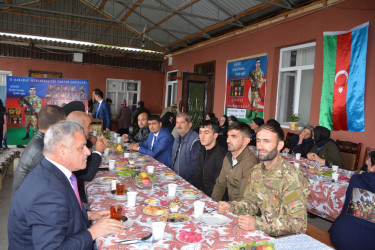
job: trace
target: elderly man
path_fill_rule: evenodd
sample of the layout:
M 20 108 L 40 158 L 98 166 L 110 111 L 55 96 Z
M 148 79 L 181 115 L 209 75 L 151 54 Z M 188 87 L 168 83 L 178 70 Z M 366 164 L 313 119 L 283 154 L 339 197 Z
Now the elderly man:
M 109 219 L 109 211 L 87 211 L 81 203 L 78 193 L 75 175 L 71 173 L 86 168 L 87 156 L 91 154 L 86 145 L 86 138 L 83 129 L 78 124 L 68 121 L 61 121 L 47 130 L 44 141 L 45 146 L 43 151 L 45 158 L 27 177 L 12 200 L 9 216 L 8 227 L 9 249 L 92 249 L 94 239 L 112 233 L 119 234 L 123 232 L 124 227 L 120 221 Z M 98 220 L 93 226 L 89 228 L 89 220 Z
M 228 136 L 227 140 L 228 146 L 228 152 L 223 162 L 223 166 L 220 174 L 216 181 L 215 187 L 214 187 L 211 198 L 217 201 L 222 200 L 227 188 L 228 190 L 229 201 L 237 201 L 242 200 L 248 181 L 249 176 L 252 169 L 259 162 L 255 155 L 249 150 L 248 145 L 250 138 L 250 133 L 248 125 L 239 121 L 238 123 L 234 123 L 228 127 Z
M 287 161 L 280 156 L 280 151 L 284 145 L 283 139 L 284 135 L 280 127 L 268 124 L 262 125 L 257 133 L 257 142 L 258 156 L 261 163 L 252 168 L 250 178 L 250 182 L 246 190 L 244 197 L 241 201 L 235 201 L 228 203 L 222 201 L 218 203 L 218 212 L 224 214 L 229 211 L 239 215 L 238 220 L 239 227 L 244 230 L 260 230 L 272 236 L 277 236 L 300 233 L 304 233 L 307 226 L 307 213 L 306 209 L 307 197 L 310 192 L 310 185 L 308 179 L 297 169 Z
M 201 146 L 199 142 L 199 137 L 197 133 L 192 129 L 192 121 L 191 116 L 187 113 L 179 113 L 176 118 L 176 128 L 178 135 L 175 139 L 173 144 L 172 155 L 172 163 L 171 168 L 174 172 L 178 173 L 181 177 L 190 182 L 196 170 L 197 165 L 199 153 Z
M 129 129 L 131 122 L 131 112 L 130 108 L 126 106 L 126 100 L 124 99 L 122 100 L 121 101 L 121 106 L 118 111 L 116 118 L 118 121 L 118 132 L 120 135 L 127 134 L 129 133 Z
M 134 136 L 131 136 L 127 134 L 123 134 L 122 137 L 123 141 L 125 142 L 138 143 L 142 143 L 147 140 L 149 133 L 150 132 L 148 126 L 148 113 L 144 112 L 139 114 L 137 119 L 138 121 L 139 130 L 138 131 Z
M 85 203 L 87 203 L 87 200 L 85 192 L 84 183 L 86 181 L 92 181 L 96 174 L 101 163 L 102 158 L 102 154 L 107 146 L 108 145 L 107 141 L 104 136 L 102 136 L 97 138 L 92 154 L 87 158 L 87 167 L 83 170 L 75 172 L 77 179 L 78 187 L 81 200 Z M 93 131 L 91 125 L 91 117 L 84 112 L 80 111 L 73 111 L 68 115 L 67 120 L 74 122 L 80 125 L 84 130 L 85 136 L 87 140 L 90 138 L 90 133 Z
M 217 143 L 217 139 L 219 131 L 219 127 L 217 123 L 211 120 L 203 121 L 199 128 L 199 138 L 202 145 L 199 155 L 197 169 L 190 183 L 204 192 L 207 196 L 211 196 L 216 180 L 220 173 L 222 168 L 224 158 L 227 150 Z
M 56 123 L 61 120 L 65 120 L 65 115 L 64 111 L 61 107 L 54 105 L 45 105 L 41 110 L 39 114 L 39 129 L 27 146 L 22 154 L 17 167 L 15 171 L 13 183 L 13 195 L 15 194 L 19 187 L 22 183 L 27 175 L 39 164 L 44 157 L 43 155 L 44 141 L 43 143 L 45 133 L 50 126 Z
M 170 164 L 171 158 L 171 153 L 173 142 L 173 137 L 167 129 L 162 127 L 161 118 L 157 115 L 151 115 L 148 120 L 148 123 L 150 132 L 148 137 L 146 141 L 140 144 L 136 143 L 131 144 L 129 147 L 130 150 L 135 150 L 141 153 L 149 155 L 160 162 L 167 166 Z

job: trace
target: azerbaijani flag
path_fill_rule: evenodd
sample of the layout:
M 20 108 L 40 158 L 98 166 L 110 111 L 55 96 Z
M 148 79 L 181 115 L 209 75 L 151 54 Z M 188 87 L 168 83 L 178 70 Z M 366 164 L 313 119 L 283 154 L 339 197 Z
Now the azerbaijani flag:
M 319 125 L 332 130 L 364 131 L 365 120 L 364 103 L 365 79 L 368 33 L 369 23 L 365 23 L 347 32 L 324 32 L 324 47 L 323 70 L 323 80 L 319 121 Z

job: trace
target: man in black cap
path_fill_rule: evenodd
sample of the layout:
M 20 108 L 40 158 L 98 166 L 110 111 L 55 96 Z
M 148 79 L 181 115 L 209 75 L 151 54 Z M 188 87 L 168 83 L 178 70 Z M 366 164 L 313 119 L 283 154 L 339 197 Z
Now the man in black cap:
M 261 118 L 255 117 L 257 118 L 253 118 L 252 123 L 251 122 L 250 127 L 253 131 L 251 135 L 251 140 L 249 144 L 249 145 L 254 146 L 256 146 L 256 134 L 260 126 L 264 124 L 264 120 Z

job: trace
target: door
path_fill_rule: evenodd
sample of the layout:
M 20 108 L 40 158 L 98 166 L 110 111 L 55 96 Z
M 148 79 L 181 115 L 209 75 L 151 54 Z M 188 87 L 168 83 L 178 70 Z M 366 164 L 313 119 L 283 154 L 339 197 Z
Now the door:
M 183 111 L 188 113 L 191 115 L 193 124 L 193 129 L 197 129 L 201 123 L 204 119 L 207 113 L 212 112 L 213 106 L 213 79 L 212 75 L 189 73 L 184 72 L 183 75 L 182 103 L 183 107 L 182 106 Z

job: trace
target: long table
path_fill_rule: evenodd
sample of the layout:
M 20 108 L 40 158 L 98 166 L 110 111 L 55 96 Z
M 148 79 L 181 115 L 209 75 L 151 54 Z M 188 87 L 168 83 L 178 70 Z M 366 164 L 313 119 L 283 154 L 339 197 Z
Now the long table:
M 167 184 L 175 182 L 178 186 L 178 190 L 189 189 L 197 190 L 199 193 L 199 200 L 204 201 L 206 205 L 206 210 L 215 210 L 217 207 L 217 203 L 194 187 L 189 183 L 180 177 L 175 180 L 167 180 L 160 176 L 151 189 L 141 189 L 135 186 L 130 177 L 117 176 L 116 172 L 118 167 L 127 167 L 126 160 L 122 155 L 112 154 L 103 158 L 102 166 L 107 168 L 108 159 L 114 159 L 118 161 L 115 171 L 98 171 L 96 178 L 85 186 L 90 210 L 96 210 L 109 209 L 112 204 L 122 204 L 125 208 L 124 214 L 133 221 L 131 225 L 125 229 L 123 233 L 119 235 L 113 234 L 98 238 L 96 242 L 98 249 L 149 249 L 150 247 L 156 249 L 228 249 L 228 246 L 232 246 L 244 242 L 248 243 L 252 241 L 258 242 L 269 241 L 274 243 L 276 249 L 332 249 L 322 243 L 304 234 L 288 236 L 277 239 L 271 237 L 261 231 L 245 231 L 240 229 L 237 222 L 237 216 L 230 213 L 226 215 L 232 222 L 224 226 L 217 227 L 204 224 L 197 220 L 193 215 L 194 210 L 193 205 L 194 199 L 181 199 L 183 206 L 180 212 L 190 217 L 190 221 L 183 223 L 167 223 L 163 240 L 155 245 L 152 242 L 152 238 L 142 243 L 131 245 L 116 244 L 114 240 L 141 238 L 152 232 L 151 225 L 153 221 L 159 221 L 157 217 L 146 214 L 143 210 L 146 205 L 145 201 L 150 198 L 154 198 L 159 199 L 161 203 L 166 202 L 166 196 L 168 191 Z M 114 177 L 124 183 L 128 191 L 134 191 L 138 192 L 137 199 L 135 207 L 126 207 L 126 201 L 121 201 L 115 200 L 109 197 L 110 189 L 110 184 L 96 181 L 104 179 L 101 177 Z M 146 157 L 146 162 L 140 163 L 136 162 L 137 165 L 141 165 L 144 170 L 150 165 L 155 167 L 155 174 L 175 173 L 161 163 L 148 156 L 142 155 L 143 158 Z M 181 230 L 199 233 L 203 239 L 200 243 L 187 243 L 180 240 L 177 236 Z
M 329 180 L 329 178 L 320 178 L 318 174 L 315 169 L 308 167 L 316 163 L 304 158 L 297 160 L 294 155 L 284 154 L 283 155 L 284 158 L 288 159 L 289 162 L 293 164 L 296 162 L 300 164 L 300 169 L 306 176 L 309 180 L 311 185 L 311 192 L 308 197 L 308 201 L 307 208 L 308 212 L 312 213 L 328 220 L 333 221 L 337 218 L 341 211 L 345 200 L 345 196 L 347 188 L 349 184 L 349 178 L 344 178 L 350 176 L 353 172 L 342 169 L 338 169 L 339 179 L 336 183 Z
M 166 200 L 167 188 L 167 184 L 175 182 L 178 186 L 178 190 L 189 189 L 198 190 L 189 183 L 180 177 L 173 181 L 159 177 L 155 183 L 152 189 L 140 189 L 135 186 L 130 177 L 117 176 L 115 171 L 98 171 L 96 178 L 91 182 L 86 184 L 86 190 L 89 206 L 91 210 L 96 210 L 109 209 L 111 204 L 122 204 L 125 208 L 125 215 L 130 218 L 133 222 L 132 226 L 126 229 L 122 235 L 109 235 L 99 238 L 96 242 L 99 249 L 127 249 L 132 248 L 145 249 L 149 249 L 151 243 L 147 243 L 127 246 L 115 243 L 115 240 L 139 238 L 151 233 L 151 223 L 158 220 L 158 218 L 144 213 L 143 209 L 146 205 L 145 200 L 152 198 L 156 198 L 163 202 Z M 240 229 L 237 223 L 237 216 L 232 214 L 225 215 L 232 221 L 229 224 L 221 227 L 210 226 L 199 222 L 193 215 L 194 210 L 193 205 L 194 200 L 180 198 L 183 204 L 180 212 L 190 217 L 190 221 L 183 223 L 167 223 L 165 231 L 165 239 L 161 248 L 172 249 L 224 249 L 235 243 L 255 241 L 257 242 L 274 240 L 274 239 L 261 231 L 245 231 Z M 126 201 L 118 201 L 109 197 L 110 187 L 110 183 L 98 183 L 96 180 L 101 177 L 115 177 L 119 180 L 125 183 L 126 189 L 138 192 L 137 199 L 135 207 L 126 207 Z M 183 242 L 176 237 L 180 230 L 191 231 L 200 233 L 204 240 L 198 243 L 188 244 Z M 155 166 L 155 174 L 168 173 L 174 173 L 170 169 L 147 155 L 147 160 L 143 165 L 144 169 L 149 165 Z M 199 192 L 200 196 L 199 200 L 204 201 L 206 210 L 216 209 L 217 203 L 203 193 Z M 110 158 L 124 161 L 121 155 L 114 155 Z

